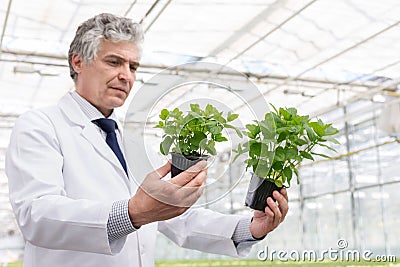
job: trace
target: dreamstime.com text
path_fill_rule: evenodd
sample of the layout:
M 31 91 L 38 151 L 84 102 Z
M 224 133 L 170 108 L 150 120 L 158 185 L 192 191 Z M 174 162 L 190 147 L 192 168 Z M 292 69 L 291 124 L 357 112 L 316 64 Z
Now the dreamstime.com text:
M 396 262 L 396 255 L 376 255 L 370 250 L 363 250 L 361 251 L 357 250 L 347 249 L 349 243 L 344 239 L 339 239 L 337 242 L 337 248 L 331 248 L 324 250 L 320 251 L 310 250 L 302 250 L 304 251 L 292 250 L 288 251 L 282 250 L 269 250 L 268 246 L 266 246 L 262 249 L 258 251 L 257 256 L 258 260 L 263 261 L 267 260 L 272 261 L 276 260 L 285 262 L 288 261 L 307 261 L 320 262 L 326 260 L 334 261 L 351 262 L 358 262 L 362 261 L 371 262 Z

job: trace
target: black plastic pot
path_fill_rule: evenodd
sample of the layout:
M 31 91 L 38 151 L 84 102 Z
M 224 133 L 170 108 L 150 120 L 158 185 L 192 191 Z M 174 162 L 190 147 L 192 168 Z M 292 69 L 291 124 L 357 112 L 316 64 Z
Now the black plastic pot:
M 282 187 L 277 186 L 272 182 L 266 179 L 259 178 L 257 175 L 253 174 L 252 175 L 245 201 L 245 205 L 255 210 L 264 211 L 267 205 L 266 201 L 268 197 L 272 197 L 275 200 L 272 196 L 273 191 L 278 190 L 279 192 Z
M 176 153 L 171 153 L 172 157 L 171 176 L 172 177 L 173 177 L 177 175 L 186 170 L 197 163 L 198 162 L 202 160 L 207 160 L 209 156 L 187 156 L 182 154 Z

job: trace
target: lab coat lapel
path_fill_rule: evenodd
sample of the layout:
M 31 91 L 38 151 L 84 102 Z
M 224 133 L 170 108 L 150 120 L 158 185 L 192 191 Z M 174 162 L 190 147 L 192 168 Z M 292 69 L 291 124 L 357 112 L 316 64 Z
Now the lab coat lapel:
M 92 122 L 89 120 L 87 118 L 78 105 L 68 93 L 60 100 L 59 105 L 64 114 L 68 117 L 71 122 L 82 127 L 82 135 L 98 152 L 102 156 L 108 161 L 112 163 L 116 168 L 118 168 L 123 176 L 126 177 L 125 172 L 121 164 L 115 154 L 107 144 Z

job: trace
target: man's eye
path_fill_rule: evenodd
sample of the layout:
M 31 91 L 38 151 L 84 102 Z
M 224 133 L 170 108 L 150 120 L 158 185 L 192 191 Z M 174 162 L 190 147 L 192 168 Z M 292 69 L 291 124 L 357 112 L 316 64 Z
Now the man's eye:
M 136 72 L 137 68 L 136 66 L 130 66 L 130 70 L 133 72 Z
M 118 61 L 112 60 L 107 62 L 109 63 L 109 64 L 113 66 L 117 66 L 118 65 Z

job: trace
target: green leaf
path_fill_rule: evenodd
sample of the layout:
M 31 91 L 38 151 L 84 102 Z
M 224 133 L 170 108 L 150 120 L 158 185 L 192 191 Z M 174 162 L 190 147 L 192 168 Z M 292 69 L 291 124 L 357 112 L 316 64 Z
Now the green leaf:
M 295 174 L 297 178 L 299 176 L 298 169 L 294 166 L 292 166 L 292 170 Z
M 304 128 L 306 129 L 307 135 L 310 141 L 315 141 L 317 137 L 316 136 L 316 135 L 310 126 L 306 123 L 304 123 Z
M 200 150 L 200 143 L 199 145 L 191 143 L 186 144 L 188 145 L 188 146 L 185 151 L 188 152 L 185 154 L 190 155 L 188 154 L 195 156 L 199 154 L 200 154 L 199 148 Z
M 301 131 L 302 127 L 299 125 L 294 125 L 290 127 L 289 128 L 289 132 L 291 132 L 291 134 L 297 134 Z
M 302 146 L 308 143 L 307 141 L 299 138 L 296 138 L 294 142 L 296 142 L 294 143 L 300 146 Z
M 159 121 L 158 123 L 159 124 L 153 127 L 156 128 L 161 128 L 161 130 L 164 126 L 164 122 L 163 121 Z
M 297 116 L 297 109 L 293 107 L 288 108 L 286 109 L 288 113 L 292 115 L 293 116 Z
M 178 134 L 179 134 L 180 137 L 184 138 L 190 135 L 192 133 L 189 131 L 185 128 L 184 128 L 180 130 Z
M 208 104 L 205 109 L 205 114 L 208 116 L 214 114 L 219 112 L 210 104 Z
M 210 133 L 215 135 L 221 133 L 223 129 L 224 128 L 220 125 L 214 125 L 216 126 L 211 126 L 209 129 Z
M 183 119 L 182 123 L 185 125 L 187 125 L 194 119 L 198 117 L 197 114 L 190 111 Z M 175 123 L 178 123 L 178 121 L 175 121 Z
M 327 141 L 331 142 L 335 144 L 340 144 L 340 143 L 337 139 L 333 138 L 327 138 Z
M 214 119 L 220 123 L 223 124 L 227 123 L 226 122 L 225 117 L 224 119 L 220 113 L 216 113 L 218 114 L 214 115 L 213 119 Z
M 278 138 L 277 141 L 279 143 L 280 143 L 285 140 L 289 133 L 286 131 L 281 133 L 280 133 Z
M 283 185 L 282 180 L 278 179 L 277 178 L 274 182 L 277 187 L 282 187 Z
M 259 161 L 258 159 L 250 158 L 248 160 L 247 158 L 244 162 L 249 166 L 253 166 L 257 167 Z
M 252 159 L 254 156 L 258 156 L 258 158 L 261 154 L 261 143 L 257 142 L 253 142 L 250 146 L 250 149 L 249 154 Z
M 228 140 L 226 137 L 222 136 L 221 132 L 220 134 L 214 135 L 212 136 L 214 141 L 219 142 L 229 141 Z
M 284 148 L 280 147 L 277 147 L 277 149 L 275 151 L 274 161 L 283 161 L 281 162 L 285 161 L 285 152 Z
M 169 136 L 166 136 L 162 142 L 160 144 L 160 152 L 164 155 L 168 155 L 170 148 L 173 142 L 173 138 Z
M 324 136 L 325 132 L 325 130 L 323 126 L 321 126 L 321 124 L 317 122 L 310 122 L 309 125 L 314 130 L 317 135 L 321 137 Z
M 263 157 L 267 157 L 271 156 L 271 151 L 269 151 L 267 144 L 263 143 L 261 143 L 261 147 L 260 156 Z
M 258 177 L 262 178 L 266 178 L 268 174 L 269 170 L 269 168 L 266 162 L 262 161 L 259 161 L 255 171 L 255 173 Z
M 247 142 L 243 144 L 242 148 L 242 152 L 245 153 L 249 152 L 250 150 L 250 144 L 249 146 L 248 142 Z
M 173 111 L 169 113 L 169 116 L 175 118 L 175 119 L 179 119 L 182 115 L 183 114 L 182 111 L 181 111 L 177 108 L 173 109 L 175 110 L 171 110 Z
M 293 115 L 286 110 L 287 109 L 281 108 L 279 110 L 279 114 L 286 120 L 291 120 L 292 116 Z
M 290 133 L 292 127 L 291 126 L 287 126 L 283 127 L 280 125 L 281 126 L 276 129 L 276 133 L 279 134 L 285 132 L 288 134 L 289 134 L 289 131 Z
M 273 117 L 274 122 L 277 126 L 278 129 L 279 127 L 279 125 L 283 124 L 283 122 L 280 117 L 276 114 L 275 113 L 271 113 L 272 119 Z
M 276 114 L 278 114 L 279 113 L 276 107 L 271 103 L 269 103 L 273 108 Z M 270 113 L 272 112 L 268 113 L 266 114 L 272 114 Z
M 208 143 L 206 139 L 203 139 L 201 143 L 200 142 L 200 147 L 205 150 L 212 155 L 216 155 L 215 142 L 211 140 Z
M 207 135 L 204 133 L 199 131 L 195 131 L 192 138 L 190 138 L 191 143 L 195 146 L 199 146 L 200 142 L 204 139 L 207 139 Z
M 256 136 L 259 132 L 260 134 L 260 127 L 258 125 L 252 124 L 247 124 L 246 127 L 250 132 L 252 136 Z
M 260 129 L 265 139 L 269 139 L 271 140 L 275 139 L 276 131 L 275 126 L 273 120 L 267 120 L 267 119 L 260 122 Z
M 208 127 L 211 127 L 219 125 L 219 123 L 217 121 L 213 120 L 209 120 L 204 124 Z
M 282 172 L 283 172 L 284 176 L 285 176 L 287 181 L 290 183 L 290 181 L 292 178 L 292 171 L 290 167 L 285 167 Z
M 233 121 L 239 117 L 239 114 L 232 114 L 230 111 L 227 116 L 227 120 L 228 122 L 232 122 Z
M 167 109 L 163 109 L 160 114 L 159 116 L 162 120 L 166 120 L 167 119 L 169 115 L 169 111 Z
M 184 142 L 185 141 L 179 141 L 176 148 L 176 152 L 178 153 L 187 154 L 191 154 L 190 152 L 188 153 L 187 152 L 189 148 L 189 144 Z
M 164 128 L 164 132 L 168 135 L 172 135 L 172 136 L 176 134 L 178 131 L 179 133 L 179 129 L 175 128 L 177 127 L 171 126 L 167 126 L 165 127 Z
M 283 183 L 282 184 L 286 182 L 286 177 L 283 172 L 283 169 L 282 172 L 281 171 L 280 176 L 278 176 L 277 180 L 279 180 Z
M 190 104 L 190 107 L 191 111 L 197 114 L 201 113 L 200 112 L 200 108 L 199 104 Z
M 203 126 L 204 120 L 204 118 L 200 117 L 196 117 L 189 121 L 185 126 L 188 130 L 192 131 L 196 131 L 200 130 Z
M 320 157 L 329 158 L 327 159 L 332 158 L 330 156 L 323 154 L 312 152 L 310 153 L 313 155 L 322 156 Z
M 256 135 L 255 137 L 251 132 L 243 131 L 243 133 L 244 135 L 249 137 L 251 139 L 256 139 Z
M 326 127 L 324 135 L 327 136 L 334 135 L 338 133 L 339 132 L 338 129 L 335 128 L 329 124 L 327 128 Z
M 207 152 L 208 152 L 212 155 L 216 155 L 217 153 L 216 149 L 213 147 L 206 146 L 206 148 Z
M 283 169 L 283 162 L 279 161 L 275 162 L 274 162 L 272 166 L 273 169 L 278 171 Z
M 314 159 L 311 154 L 308 153 L 304 151 L 300 151 L 300 155 L 303 157 L 311 160 L 314 161 Z
M 330 150 L 334 152 L 337 152 L 335 149 L 325 144 L 320 143 L 317 145 L 324 147 L 325 147 Z
M 289 160 L 294 159 L 295 159 L 298 154 L 298 149 L 295 147 L 288 147 L 290 148 L 285 148 L 285 158 Z
M 233 126 L 225 123 L 226 124 L 223 124 L 225 128 L 235 129 L 233 130 L 235 130 L 237 135 L 241 138 L 243 138 L 243 134 L 240 130 Z

